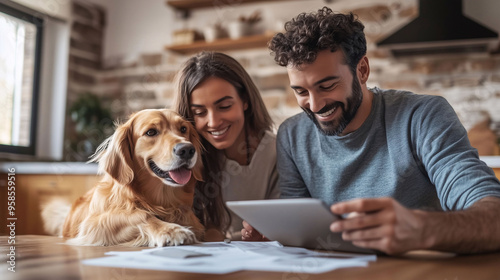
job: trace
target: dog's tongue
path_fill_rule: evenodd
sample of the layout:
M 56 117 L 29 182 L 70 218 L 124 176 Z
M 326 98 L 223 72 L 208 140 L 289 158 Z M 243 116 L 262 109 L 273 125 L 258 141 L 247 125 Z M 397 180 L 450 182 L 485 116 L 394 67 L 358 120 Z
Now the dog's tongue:
M 188 169 L 184 167 L 182 167 L 180 168 L 175 170 L 169 171 L 169 175 L 177 184 L 184 185 L 190 180 L 191 176 L 191 170 Z

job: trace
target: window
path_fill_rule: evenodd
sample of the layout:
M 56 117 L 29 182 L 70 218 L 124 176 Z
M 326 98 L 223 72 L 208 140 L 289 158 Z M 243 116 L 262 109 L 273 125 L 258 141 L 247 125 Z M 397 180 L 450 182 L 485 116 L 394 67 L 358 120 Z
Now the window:
M 42 33 L 43 20 L 0 3 L 0 131 L 0 152 L 35 155 L 38 98 Z

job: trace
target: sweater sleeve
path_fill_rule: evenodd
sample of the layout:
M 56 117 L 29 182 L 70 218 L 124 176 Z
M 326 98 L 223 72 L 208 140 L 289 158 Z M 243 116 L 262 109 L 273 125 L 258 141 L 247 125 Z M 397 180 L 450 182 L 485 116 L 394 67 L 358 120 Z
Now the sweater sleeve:
M 458 210 L 465 209 L 481 199 L 490 196 L 500 197 L 500 183 L 491 168 L 480 160 L 476 149 L 471 146 L 468 139 L 467 133 L 453 109 L 444 98 L 436 96 L 416 107 L 412 117 L 411 136 L 417 158 L 427 173 L 431 181 L 435 186 L 443 210 Z
M 279 188 L 281 192 L 281 198 L 311 197 L 309 192 L 292 157 L 292 146 L 290 142 L 290 132 L 285 122 L 278 130 L 277 139 L 277 167 L 279 175 Z

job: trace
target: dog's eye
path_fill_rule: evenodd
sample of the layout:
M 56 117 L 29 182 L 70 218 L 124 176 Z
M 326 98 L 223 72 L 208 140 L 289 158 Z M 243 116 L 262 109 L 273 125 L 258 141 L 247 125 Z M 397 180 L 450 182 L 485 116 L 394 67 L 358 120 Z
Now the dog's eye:
M 159 132 L 155 129 L 150 129 L 144 134 L 151 137 L 157 135 L 158 133 Z
M 181 133 L 185 133 L 187 131 L 187 127 L 183 126 L 180 128 Z

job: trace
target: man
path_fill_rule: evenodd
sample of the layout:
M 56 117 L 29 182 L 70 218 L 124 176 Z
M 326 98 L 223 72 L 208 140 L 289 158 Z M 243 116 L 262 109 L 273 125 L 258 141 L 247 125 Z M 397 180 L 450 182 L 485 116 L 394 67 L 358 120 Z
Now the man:
M 429 249 L 468 253 L 500 250 L 500 184 L 491 169 L 479 160 L 476 150 L 470 146 L 466 132 L 450 105 L 441 97 L 420 95 L 396 90 L 368 89 L 366 84 L 370 71 L 363 25 L 351 14 L 336 14 L 326 7 L 313 14 L 301 14 L 286 24 L 286 31 L 276 35 L 269 45 L 278 64 L 287 67 L 290 83 L 298 103 L 305 112 L 290 118 L 280 126 L 277 138 L 277 158 L 282 198 L 303 197 L 319 198 L 329 204 L 333 213 L 350 217 L 331 224 L 331 232 L 342 232 L 342 237 L 361 247 L 376 249 L 393 255 L 416 249 Z M 243 240 L 258 240 L 263 237 L 249 225 L 244 223 Z

